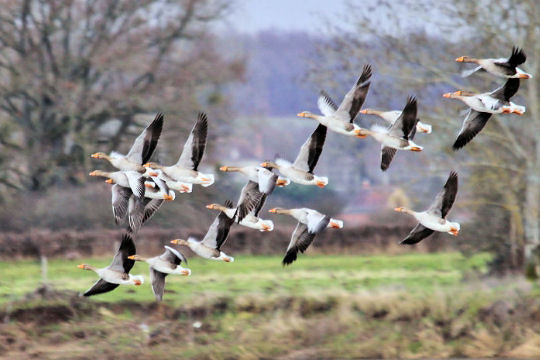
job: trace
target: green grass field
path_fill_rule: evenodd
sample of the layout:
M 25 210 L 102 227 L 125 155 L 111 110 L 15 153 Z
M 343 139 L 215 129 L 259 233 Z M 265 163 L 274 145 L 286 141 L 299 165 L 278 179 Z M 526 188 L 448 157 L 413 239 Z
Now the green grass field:
M 290 267 L 282 268 L 279 256 L 236 256 L 234 264 L 191 259 L 189 263 L 193 275 L 189 277 L 169 276 L 163 304 L 156 306 L 148 279 L 148 269 L 146 263 L 137 263 L 131 273 L 145 275 L 146 281 L 141 287 L 121 286 L 112 292 L 85 299 L 75 295 L 90 287 L 96 279 L 95 273 L 78 269 L 76 265 L 83 262 L 99 266 L 106 266 L 111 259 L 51 260 L 48 266 L 48 286 L 60 291 L 45 296 L 33 293 L 41 282 L 40 264 L 35 261 L 0 262 L 0 320 L 0 358 L 81 359 L 262 359 L 305 359 L 410 358 L 487 357 L 540 358 L 540 290 L 538 285 L 520 278 L 494 279 L 484 277 L 489 256 L 481 254 L 466 258 L 458 253 L 352 256 L 304 255 Z
M 417 290 L 428 290 L 458 284 L 466 273 L 474 271 L 484 271 L 488 256 L 482 255 L 466 258 L 456 252 L 444 254 L 416 254 L 393 256 L 347 256 L 317 255 L 303 256 L 291 266 L 285 268 L 281 267 L 281 258 L 274 256 L 238 256 L 234 263 L 213 262 L 195 258 L 188 262 L 193 274 L 189 277 L 177 276 L 167 276 L 165 302 L 173 304 L 196 302 L 200 296 L 217 296 L 225 294 L 236 296 L 248 294 L 273 294 L 280 293 L 294 295 L 310 294 L 322 292 L 331 293 L 337 291 L 354 292 L 382 287 L 387 287 Z M 14 262 L 0 262 L 0 304 L 17 299 L 35 289 L 41 283 L 41 271 L 39 262 L 26 260 Z M 48 284 L 57 289 L 83 292 L 91 286 L 98 277 L 94 272 L 81 270 L 76 267 L 79 263 L 91 264 L 99 267 L 107 266 L 111 259 L 105 258 L 93 258 L 74 261 L 56 259 L 48 262 Z M 144 302 L 153 300 L 146 263 L 137 262 L 130 273 L 145 275 L 145 282 L 141 287 L 121 286 L 111 293 L 96 296 L 101 301 L 131 300 Z

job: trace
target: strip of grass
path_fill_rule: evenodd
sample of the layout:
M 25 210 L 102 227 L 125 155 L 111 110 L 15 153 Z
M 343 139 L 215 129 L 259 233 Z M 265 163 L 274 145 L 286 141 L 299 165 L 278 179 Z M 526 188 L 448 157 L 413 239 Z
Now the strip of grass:
M 215 262 L 197 258 L 190 259 L 189 266 L 192 270 L 192 277 L 167 276 L 165 301 L 172 305 L 183 303 L 196 303 L 201 297 L 230 296 L 285 293 L 293 295 L 339 292 L 353 293 L 364 290 L 383 288 L 419 290 L 431 292 L 442 287 L 458 284 L 466 273 L 476 271 L 484 271 L 489 257 L 486 253 L 467 258 L 458 253 L 442 253 L 438 254 L 413 254 L 390 256 L 381 255 L 371 256 L 317 255 L 303 256 L 291 266 L 285 268 L 281 267 L 281 258 L 277 256 L 237 256 L 234 263 Z M 28 260 L 12 262 L 0 262 L 0 304 L 19 299 L 36 288 L 41 282 L 40 262 Z M 107 266 L 110 261 L 109 257 L 73 260 L 53 259 L 48 262 L 48 284 L 57 289 L 82 292 L 89 288 L 97 278 L 95 273 L 78 269 L 76 265 L 80 263 L 87 263 L 98 267 Z M 148 266 L 138 261 L 130 273 L 145 275 L 145 284 L 139 287 L 129 286 L 121 286 L 111 293 L 100 295 L 99 301 L 115 302 L 120 300 L 153 301 L 153 295 L 149 283 Z

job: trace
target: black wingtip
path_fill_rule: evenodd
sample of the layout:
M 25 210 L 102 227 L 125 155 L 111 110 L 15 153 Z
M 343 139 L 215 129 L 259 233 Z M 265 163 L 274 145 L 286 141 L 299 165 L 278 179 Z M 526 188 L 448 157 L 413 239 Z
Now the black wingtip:
M 287 266 L 293 263 L 297 258 L 297 251 L 293 249 L 292 249 L 288 251 L 287 252 L 285 256 L 282 261 L 282 264 L 283 266 Z
M 225 207 L 230 208 L 234 207 L 233 206 L 233 202 L 232 201 L 228 199 L 228 201 L 227 199 L 224 203 Z
M 406 239 L 405 239 L 398 244 L 403 245 L 414 245 L 420 242 L 418 241 L 413 241 Z
M 365 82 L 371 78 L 372 74 L 372 66 L 369 64 L 365 64 L 363 68 L 362 73 L 359 79 L 357 84 L 360 84 Z
M 198 113 L 198 120 L 206 122 L 208 121 L 208 117 L 207 117 L 206 113 L 205 113 L 201 111 L 201 112 Z

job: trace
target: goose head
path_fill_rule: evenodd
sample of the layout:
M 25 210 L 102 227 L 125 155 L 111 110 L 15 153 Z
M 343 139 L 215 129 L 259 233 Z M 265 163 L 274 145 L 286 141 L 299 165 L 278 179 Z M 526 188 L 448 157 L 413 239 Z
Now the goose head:
M 269 210 L 269 213 L 278 214 L 290 214 L 291 212 L 291 210 L 290 209 L 286 209 L 277 207 Z
M 91 154 L 92 159 L 93 158 L 100 159 L 108 159 L 110 158 L 109 155 L 106 154 L 102 152 L 98 152 Z
M 92 266 L 87 264 L 80 264 L 76 266 L 79 268 L 85 270 L 94 270 L 96 269 Z
M 180 245 L 189 246 L 188 243 L 188 241 L 183 239 L 175 239 L 170 241 L 170 243 L 177 245 Z
M 457 99 L 465 97 L 470 97 L 475 95 L 473 92 L 461 90 L 459 90 L 452 93 L 447 93 L 443 94 L 443 97 Z
M 231 209 L 222 205 L 214 203 L 208 205 L 206 205 L 206 208 L 213 210 L 225 211 Z
M 163 166 L 159 164 L 152 162 L 148 162 L 143 165 L 144 168 L 161 169 L 163 168 Z
M 105 177 L 109 178 L 105 180 L 105 182 L 110 184 L 114 184 L 115 182 L 111 177 L 110 172 L 107 172 L 99 170 L 95 170 L 91 172 L 90 171 L 89 176 L 96 176 Z
M 455 59 L 456 62 L 469 63 L 477 63 L 478 61 L 479 60 L 468 56 L 461 56 Z
M 297 114 L 298 117 L 308 118 L 317 120 L 321 118 L 322 118 L 322 116 L 314 114 L 308 111 L 304 111 Z
M 262 163 L 261 162 L 260 166 L 270 169 L 275 169 L 273 168 L 279 169 L 279 166 L 274 162 L 270 161 L 266 161 Z

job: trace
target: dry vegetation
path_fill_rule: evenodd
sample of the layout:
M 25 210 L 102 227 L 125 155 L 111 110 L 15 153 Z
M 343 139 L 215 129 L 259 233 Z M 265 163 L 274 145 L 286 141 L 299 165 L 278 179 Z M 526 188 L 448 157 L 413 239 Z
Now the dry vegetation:
M 193 260 L 190 264 L 194 274 L 189 278 L 169 277 L 164 304 L 153 303 L 148 283 L 139 288 L 120 287 L 114 292 L 90 299 L 79 298 L 73 290 L 36 290 L 7 301 L 5 295 L 0 302 L 0 352 L 5 358 L 96 359 L 118 359 L 181 358 L 214 359 L 397 358 L 495 357 L 538 358 L 540 353 L 540 290 L 535 284 L 514 278 L 496 280 L 482 277 L 488 257 L 482 255 L 467 259 L 455 253 L 389 256 L 305 256 L 290 268 L 281 269 L 278 257 L 240 257 L 233 265 Z M 83 290 L 93 282 L 93 274 L 70 269 L 76 263 L 62 260 L 50 264 L 50 283 L 59 288 L 67 282 L 58 280 L 72 277 L 66 288 Z M 35 288 L 38 281 L 18 276 L 11 263 L 0 263 L 0 269 L 5 275 L 0 284 L 0 296 L 12 283 L 23 289 Z M 27 261 L 16 263 L 31 275 L 40 266 Z M 147 271 L 142 264 L 137 264 L 136 273 Z M 92 259 L 106 263 L 107 259 Z

